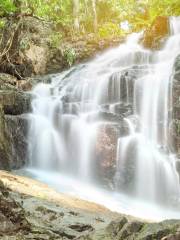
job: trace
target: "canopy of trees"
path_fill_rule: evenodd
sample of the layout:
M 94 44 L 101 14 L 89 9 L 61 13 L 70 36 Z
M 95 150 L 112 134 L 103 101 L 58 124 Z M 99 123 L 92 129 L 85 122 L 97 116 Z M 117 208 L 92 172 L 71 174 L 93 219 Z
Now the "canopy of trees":
M 66 33 L 70 32 L 84 34 L 93 32 L 97 33 L 101 37 L 106 37 L 114 35 L 122 34 L 128 31 L 137 31 L 151 24 L 155 17 L 160 15 L 163 16 L 180 15 L 180 0 L 0 0 L 0 10 L 1 26 L 3 23 L 2 17 L 26 15 L 32 15 L 45 20 L 54 22 L 58 27 L 66 30 Z M 126 21 L 126 29 L 120 24 Z

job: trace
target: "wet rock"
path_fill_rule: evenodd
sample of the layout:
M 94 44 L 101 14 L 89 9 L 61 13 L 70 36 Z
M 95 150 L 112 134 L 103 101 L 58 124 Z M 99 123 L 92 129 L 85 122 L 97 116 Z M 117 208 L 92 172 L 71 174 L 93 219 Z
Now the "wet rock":
M 0 168 L 3 169 L 9 169 L 10 150 L 9 145 L 9 144 L 6 132 L 5 131 L 5 121 L 3 109 L 2 105 L 0 105 Z
M 47 194 L 47 198 L 43 199 L 44 190 L 49 191 L 52 198 L 55 192 L 38 182 L 27 178 L 13 175 L 3 171 L 0 172 L 1 179 L 7 183 L 8 190 L 0 180 L 0 220 L 2 224 L 0 224 L 0 239 L 7 240 L 31 239 L 46 240 L 66 240 L 70 239 L 81 240 L 152 240 L 179 240 L 180 221 L 176 220 L 170 220 L 158 223 L 145 223 L 130 217 L 121 215 L 107 210 L 86 202 L 68 197 L 63 194 L 58 194 L 59 198 L 53 199 L 51 202 L 44 199 L 50 199 Z M 29 194 L 33 193 L 34 197 L 20 193 L 24 191 L 28 192 L 28 188 L 30 188 Z M 42 198 L 37 198 L 34 194 L 35 188 L 38 192 L 38 196 Z M 15 191 L 9 190 L 14 188 L 16 185 Z M 72 201 L 77 204 L 72 206 Z M 88 204 L 89 208 L 83 208 Z M 32 182 L 34 188 L 32 189 Z
M 174 71 L 175 73 L 180 72 L 180 56 L 179 54 L 176 58 L 174 66 Z M 179 77 L 177 79 L 179 82 Z M 175 79 L 176 79 L 176 78 L 175 77 Z
M 132 105 L 131 104 L 127 104 L 117 103 L 116 104 L 109 106 L 108 109 L 110 109 L 116 114 L 118 114 L 124 117 L 131 115 L 132 115 L 133 111 L 132 109 Z
M 180 73 L 179 75 L 180 69 L 180 55 L 178 55 L 175 61 L 173 70 L 172 83 L 172 109 L 170 109 L 170 114 L 172 114 L 172 120 L 169 124 L 169 140 L 170 138 L 169 144 L 170 148 L 179 155 L 180 155 L 180 98 L 179 100 L 180 92 Z
M 29 231 L 30 229 L 30 225 L 25 217 L 24 211 L 23 210 L 20 205 L 16 202 L 10 197 L 6 194 L 4 185 L 1 182 L 0 191 L 0 223 L 1 221 L 0 228 L 0 235 L 3 236 L 3 235 L 8 236 L 13 235 L 17 233 L 17 231 L 21 231 L 25 233 Z
M 16 89 L 17 79 L 18 78 L 16 78 L 11 75 L 3 73 L 0 73 L 0 90 L 5 90 Z
M 3 169 L 16 169 L 21 167 L 25 164 L 27 157 L 28 140 L 27 137 L 28 124 L 28 120 L 27 116 L 22 115 L 16 116 L 6 115 L 5 116 L 3 111 L 1 111 L 0 114 L 0 164 L 0 168 Z
M 155 223 L 147 224 L 143 227 L 139 233 L 136 238 L 138 240 L 149 240 L 154 239 L 161 240 L 162 238 L 167 236 L 176 229 L 180 226 L 180 222 L 175 220 L 166 220 L 166 221 L 158 223 Z
M 4 113 L 7 114 L 13 115 L 17 115 L 29 112 L 31 111 L 31 94 L 26 93 L 19 91 L 13 90 L 7 90 L 1 91 L 0 89 L 0 103 L 3 107 Z
M 132 235 L 135 239 L 135 235 L 136 236 L 139 231 L 140 233 L 140 231 L 144 224 L 141 222 L 135 221 L 130 222 L 126 223 L 118 234 L 117 237 L 118 240 L 121 240 L 128 239 L 128 237 L 132 237 Z
M 120 72 L 113 73 L 109 80 L 108 91 L 108 103 L 116 103 L 120 101 L 120 103 L 114 106 L 121 111 L 125 110 L 125 107 L 130 109 L 129 110 L 129 115 L 131 110 L 132 113 L 133 100 L 134 96 L 134 88 L 136 80 L 141 77 L 147 74 L 147 69 L 148 69 L 146 65 L 138 65 L 138 62 L 137 65 L 132 66 L 127 68 Z
M 111 122 L 118 122 L 122 120 L 122 116 L 117 115 L 109 112 L 101 111 L 97 111 L 99 112 L 94 112 L 88 115 L 87 117 L 87 121 L 92 122 L 98 121 Z
M 174 234 L 170 234 L 167 236 L 162 238 L 161 240 L 179 240 L 180 238 L 180 232 L 178 232 Z
M 118 138 L 121 136 L 128 134 L 128 128 L 126 124 L 122 122 L 121 123 L 113 124 L 102 124 L 98 127 L 97 132 L 95 147 L 95 155 L 96 167 L 94 171 L 98 177 L 100 182 L 102 180 L 106 187 L 110 188 L 114 188 L 114 177 L 116 170 L 116 161 Z
M 28 116 L 26 115 L 10 116 L 12 115 L 5 115 L 5 121 L 6 123 L 5 128 L 7 139 L 8 139 L 9 151 L 10 154 L 8 163 L 11 170 L 12 169 L 18 169 L 24 166 L 27 160 L 28 156 L 27 157 L 28 151 Z
M 78 232 L 83 232 L 88 230 L 89 231 L 93 231 L 93 227 L 91 225 L 87 224 L 73 224 L 68 227 Z
M 17 79 L 14 77 L 7 74 L 0 74 L 0 134 L 0 169 L 6 169 L 22 167 L 25 163 L 27 151 L 27 118 L 23 114 L 31 111 L 31 94 L 19 90 L 17 84 Z
M 112 238 L 115 237 L 113 238 L 117 237 L 117 236 L 121 230 L 128 221 L 127 218 L 123 217 L 120 218 L 113 221 L 107 226 L 106 231 Z

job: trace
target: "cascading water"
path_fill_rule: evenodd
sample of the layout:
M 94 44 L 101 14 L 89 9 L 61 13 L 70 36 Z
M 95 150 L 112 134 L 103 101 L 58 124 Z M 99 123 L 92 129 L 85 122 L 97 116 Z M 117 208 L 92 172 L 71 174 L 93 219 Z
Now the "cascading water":
M 171 106 L 171 76 L 174 62 L 177 55 L 180 51 L 180 18 L 171 18 L 171 34 L 162 51 L 154 51 L 146 50 L 137 43 L 142 34 L 132 34 L 125 43 L 114 49 L 108 51 L 87 64 L 80 65 L 62 73 L 53 76 L 50 84 L 38 84 L 33 91 L 35 97 L 32 103 L 33 111 L 31 115 L 30 138 L 29 152 L 30 156 L 30 166 L 35 169 L 34 174 L 42 171 L 54 173 L 54 179 L 57 172 L 75 179 L 69 184 L 78 184 L 76 181 L 105 187 L 111 190 L 111 195 L 116 196 L 119 192 L 129 199 L 135 199 L 141 202 L 151 202 L 161 206 L 168 206 L 177 205 L 180 198 L 179 176 L 176 167 L 176 159 L 170 150 L 168 140 L 168 132 L 171 115 L 169 110 Z M 123 204 L 123 198 L 119 198 L 119 202 Z M 66 184 L 61 182 L 55 182 L 61 185 Z

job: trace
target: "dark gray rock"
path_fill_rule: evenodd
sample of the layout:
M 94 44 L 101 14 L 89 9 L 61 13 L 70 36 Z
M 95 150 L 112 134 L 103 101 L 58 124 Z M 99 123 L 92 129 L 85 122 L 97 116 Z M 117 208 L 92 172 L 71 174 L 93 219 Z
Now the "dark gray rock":
M 8 139 L 8 144 L 10 149 L 9 164 L 10 169 L 18 169 L 24 166 L 28 157 L 27 155 L 28 153 L 28 116 L 26 115 L 21 115 L 15 116 L 9 115 L 5 115 L 5 127 L 6 135 Z
M 11 90 L 6 90 L 4 91 L 0 91 L 0 103 L 3 107 L 4 113 L 7 114 L 14 115 L 18 115 L 32 111 L 31 110 L 31 94 L 19 91 Z
M 170 138 L 169 144 L 170 148 L 179 155 L 180 155 L 180 97 L 179 99 L 180 93 L 180 55 L 178 55 L 174 63 L 174 68 L 172 78 L 172 109 L 170 109 L 170 113 L 172 116 L 172 120 L 169 125 L 169 140 Z
M 9 169 L 10 150 L 9 145 L 8 139 L 5 131 L 5 122 L 3 109 L 1 105 L 0 106 L 0 168 L 3 169 Z
M 11 169 L 18 168 L 22 167 L 25 163 L 27 155 L 27 135 L 28 123 L 27 116 L 22 115 L 31 111 L 31 99 L 32 97 L 30 93 L 19 90 L 17 84 L 17 79 L 11 75 L 5 74 L 0 74 L 0 169 Z
M 103 111 L 98 111 L 100 112 L 95 112 L 88 115 L 87 116 L 87 120 L 90 122 L 98 121 L 111 122 L 117 122 L 122 121 L 123 118 L 121 118 L 123 117 L 112 113 Z

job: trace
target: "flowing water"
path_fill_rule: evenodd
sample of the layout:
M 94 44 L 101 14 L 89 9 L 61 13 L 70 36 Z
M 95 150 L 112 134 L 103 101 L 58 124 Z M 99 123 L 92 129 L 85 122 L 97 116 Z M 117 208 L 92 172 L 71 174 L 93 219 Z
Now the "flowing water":
M 29 139 L 29 155 L 30 162 L 28 171 L 40 179 L 65 192 L 74 193 L 79 196 L 105 205 L 112 209 L 137 216 L 161 219 L 171 217 L 180 218 L 180 192 L 179 177 L 176 167 L 176 158 L 169 145 L 169 124 L 171 120 L 171 94 L 173 65 L 176 57 L 180 51 L 180 18 L 171 18 L 171 35 L 165 44 L 163 49 L 159 51 L 151 51 L 145 49 L 138 43 L 142 33 L 135 33 L 128 37 L 126 42 L 118 47 L 108 51 L 88 63 L 76 66 L 65 72 L 52 76 L 50 84 L 39 84 L 33 89 L 34 98 L 32 105 L 32 109 Z M 170 208 L 175 209 L 173 214 L 168 213 Z M 150 203 L 154 208 L 148 207 Z

